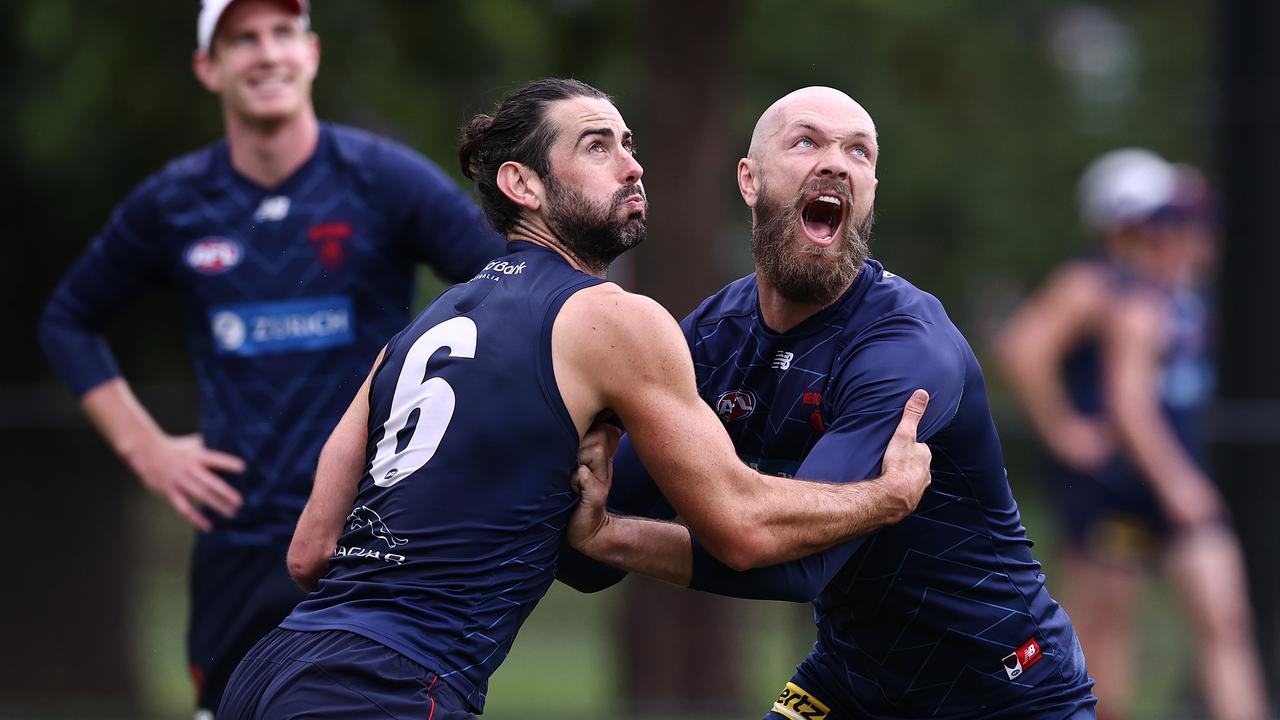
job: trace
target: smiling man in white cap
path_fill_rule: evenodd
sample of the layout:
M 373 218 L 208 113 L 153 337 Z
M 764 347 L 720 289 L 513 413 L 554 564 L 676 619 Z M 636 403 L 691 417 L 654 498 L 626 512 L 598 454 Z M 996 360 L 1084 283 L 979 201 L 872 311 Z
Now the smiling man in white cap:
M 310 97 L 320 58 L 319 40 L 310 30 L 306 3 L 284 0 L 207 0 L 199 12 L 193 67 L 199 81 L 220 100 L 227 138 L 174 161 L 141 184 L 119 207 L 54 293 L 39 327 L 44 350 L 104 437 L 147 487 L 201 532 L 193 556 L 189 660 L 203 717 L 211 717 L 231 670 L 257 638 L 278 623 L 302 597 L 286 571 L 285 551 L 308 494 L 321 445 L 350 401 L 380 347 L 408 321 L 417 262 L 425 262 L 447 281 L 465 281 L 505 248 L 469 198 L 437 166 L 407 148 L 364 132 L 318 121 Z M 130 300 L 156 284 L 176 288 L 186 313 L 186 331 L 201 393 L 200 434 L 178 437 L 165 433 L 133 395 L 101 334 Z

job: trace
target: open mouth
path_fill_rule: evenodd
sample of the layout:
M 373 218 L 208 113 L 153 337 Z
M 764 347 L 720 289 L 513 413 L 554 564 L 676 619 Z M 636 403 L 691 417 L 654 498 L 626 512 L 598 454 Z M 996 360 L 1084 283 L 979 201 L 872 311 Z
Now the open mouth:
M 830 245 L 837 235 L 844 220 L 845 204 L 844 200 L 836 195 L 828 193 L 820 193 L 809 198 L 801 210 L 801 224 L 807 237 L 812 241 L 820 245 Z

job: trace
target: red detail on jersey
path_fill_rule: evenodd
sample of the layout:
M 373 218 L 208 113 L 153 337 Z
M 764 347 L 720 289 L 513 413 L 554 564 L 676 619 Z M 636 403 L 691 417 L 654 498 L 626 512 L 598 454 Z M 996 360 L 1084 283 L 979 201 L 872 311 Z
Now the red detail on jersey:
M 1017 651 L 1019 659 L 1024 670 L 1038 662 L 1043 656 L 1041 649 L 1035 639 L 1031 638 L 1023 645 Z
M 351 237 L 352 231 L 350 224 L 346 222 L 331 222 L 314 226 L 309 230 L 308 237 L 311 242 L 318 243 L 317 255 L 320 261 L 328 271 L 336 270 L 343 264 L 345 257 L 342 241 Z
M 821 402 L 821 394 L 813 391 L 808 391 L 803 393 L 802 398 L 802 403 L 808 405 L 819 405 Z
M 754 410 L 756 401 L 752 393 L 741 391 L 730 391 L 724 393 L 718 398 L 715 409 L 722 421 L 728 422 L 748 417 Z
M 821 433 L 825 431 L 825 428 L 821 413 L 815 409 L 810 414 L 808 418 L 809 424 L 814 431 Z

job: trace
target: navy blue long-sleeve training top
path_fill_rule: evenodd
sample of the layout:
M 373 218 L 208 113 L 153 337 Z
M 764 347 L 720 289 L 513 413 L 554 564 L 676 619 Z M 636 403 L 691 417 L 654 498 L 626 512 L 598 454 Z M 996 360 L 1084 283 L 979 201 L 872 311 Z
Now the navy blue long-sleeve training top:
M 233 520 L 209 515 L 222 535 L 254 542 L 289 538 L 310 489 L 319 450 L 369 370 L 380 347 L 408 321 L 417 262 L 425 262 L 448 281 L 464 281 L 505 250 L 505 241 L 491 230 L 472 201 L 435 164 L 397 143 L 351 128 L 322 123 L 314 156 L 276 188 L 262 188 L 233 170 L 225 140 L 176 160 L 142 183 L 120 206 L 54 292 L 40 323 L 40 338 L 47 357 L 77 396 L 121 374 L 101 333 L 126 305 L 152 286 L 177 288 L 186 318 L 185 328 L 154 328 L 157 333 L 185 333 L 200 386 L 200 428 L 207 446 L 245 458 L 247 472 L 227 479 L 244 494 L 245 504 Z

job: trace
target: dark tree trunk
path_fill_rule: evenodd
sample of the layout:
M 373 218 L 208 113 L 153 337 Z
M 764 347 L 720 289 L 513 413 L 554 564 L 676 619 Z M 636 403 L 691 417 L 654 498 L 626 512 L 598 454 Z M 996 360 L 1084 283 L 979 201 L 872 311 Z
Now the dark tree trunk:
M 1223 261 L 1220 277 L 1221 379 L 1216 474 L 1227 496 L 1245 552 L 1257 625 L 1257 636 L 1273 704 L 1280 693 L 1280 533 L 1276 526 L 1276 514 L 1280 509 L 1280 472 L 1276 471 L 1280 442 L 1280 295 L 1274 289 L 1280 269 L 1280 216 L 1276 209 L 1280 196 L 1280 42 L 1280 5 L 1270 0 L 1232 0 L 1219 6 L 1222 20 L 1220 75 L 1222 97 L 1219 130 L 1221 157 L 1221 200 L 1223 215 Z
M 646 4 L 644 65 L 648 74 L 641 98 L 619 98 L 622 112 L 644 131 L 637 137 L 646 188 L 653 207 L 649 223 L 649 239 L 635 254 L 636 289 L 659 300 L 678 320 L 728 279 L 718 272 L 721 236 L 728 223 L 737 150 L 728 130 L 728 88 L 733 56 L 731 21 L 736 12 L 727 0 L 657 0 Z M 628 580 L 619 623 L 625 706 L 632 713 L 737 712 L 742 694 L 740 638 L 741 602 L 675 588 L 634 577 Z

